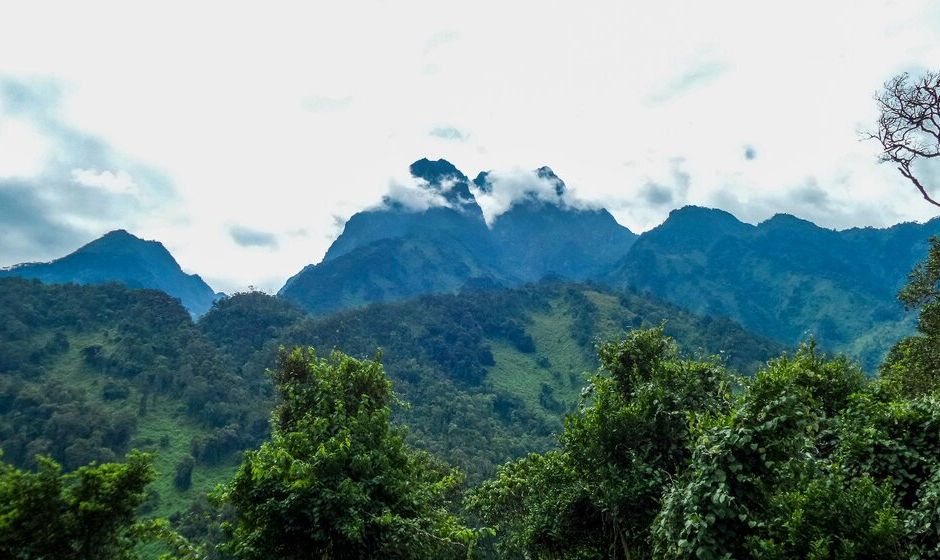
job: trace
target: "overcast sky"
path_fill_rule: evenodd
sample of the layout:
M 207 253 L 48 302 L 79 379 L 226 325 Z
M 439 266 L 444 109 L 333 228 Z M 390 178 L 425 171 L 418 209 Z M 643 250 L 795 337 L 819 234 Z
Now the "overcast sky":
M 940 68 L 940 2 L 924 1 L 654 2 L 437 2 L 265 2 L 250 10 L 231 3 L 115 2 L 8 2 L 0 18 L 0 265 L 58 257 L 109 230 L 120 228 L 163 242 L 187 271 L 200 273 L 215 289 L 233 292 L 254 285 L 273 292 L 305 264 L 318 262 L 347 217 L 405 184 L 408 164 L 421 157 L 446 158 L 472 177 L 480 170 L 552 167 L 580 199 L 606 205 L 621 223 L 638 232 L 658 225 L 673 207 L 694 204 L 724 208 L 752 224 L 785 211 L 833 228 L 928 220 L 935 212 L 890 166 L 876 164 L 877 146 L 859 138 L 875 121 L 874 93 L 892 74 Z

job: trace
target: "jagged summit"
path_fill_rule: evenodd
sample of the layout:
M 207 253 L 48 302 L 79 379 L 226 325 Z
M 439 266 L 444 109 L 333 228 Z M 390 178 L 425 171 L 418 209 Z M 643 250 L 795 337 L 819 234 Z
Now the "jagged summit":
M 427 182 L 426 188 L 437 194 L 441 195 L 448 203 L 456 207 L 471 206 L 476 206 L 476 201 L 469 188 L 469 178 L 447 160 L 441 159 L 434 161 L 423 158 L 410 165 L 409 169 L 412 175 Z
M 554 172 L 549 166 L 542 166 L 535 171 L 536 175 L 541 179 L 551 181 L 554 185 L 555 194 L 559 197 L 564 196 L 566 189 L 566 185 Z

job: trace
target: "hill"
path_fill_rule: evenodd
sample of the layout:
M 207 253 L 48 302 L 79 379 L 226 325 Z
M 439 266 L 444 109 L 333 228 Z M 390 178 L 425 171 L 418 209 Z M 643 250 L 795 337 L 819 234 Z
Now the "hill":
M 267 402 L 271 401 L 268 384 L 234 375 L 228 359 L 195 328 L 188 312 L 176 300 L 157 290 L 134 290 L 115 284 L 97 286 L 47 285 L 35 280 L 0 278 L 0 442 L 5 460 L 20 466 L 32 466 L 35 454 L 50 455 L 70 470 L 92 461 L 107 462 L 134 448 L 156 452 L 159 475 L 145 509 L 164 515 L 180 509 L 231 471 L 236 452 L 258 443 L 267 432 Z M 178 467 L 196 459 L 190 466 L 191 485 L 174 485 Z
M 160 290 L 178 299 L 195 317 L 207 312 L 218 295 L 197 275 L 184 273 L 177 262 L 161 243 L 154 241 L 145 241 L 123 230 L 115 230 L 85 245 L 68 255 L 47 263 L 24 263 L 0 270 L 0 277 L 20 277 L 40 280 L 45 283 L 99 284 L 117 282 L 132 288 L 150 288 Z
M 912 267 L 926 254 L 928 237 L 940 233 L 940 219 L 921 224 L 906 223 L 884 229 L 867 228 L 833 231 L 783 213 L 753 227 L 720 210 L 688 207 L 673 211 L 662 225 L 641 235 L 624 259 L 603 278 L 612 286 L 647 292 L 700 314 L 729 317 L 753 331 L 791 345 L 811 334 L 830 351 L 843 351 L 862 362 L 869 371 L 880 362 L 891 345 L 913 330 L 914 322 L 895 298 Z
M 666 329 L 690 353 L 721 353 L 732 367 L 750 373 L 782 347 L 764 338 L 750 334 L 731 321 L 698 317 L 669 304 L 633 293 L 621 293 L 597 286 L 551 282 L 510 289 L 466 291 L 461 294 L 426 296 L 403 302 L 376 304 L 323 317 L 307 317 L 273 330 L 265 325 L 285 318 L 284 302 L 259 294 L 239 294 L 219 304 L 198 322 L 205 335 L 216 344 L 255 350 L 239 368 L 248 378 L 273 365 L 278 346 L 312 346 L 324 353 L 336 348 L 354 356 L 373 357 L 378 349 L 397 392 L 410 406 L 397 412 L 399 419 L 411 426 L 410 440 L 466 470 L 473 480 L 480 480 L 506 459 L 553 445 L 551 434 L 561 429 L 563 415 L 576 407 L 588 375 L 596 369 L 594 343 L 633 328 L 666 323 Z M 240 341 L 231 338 L 246 317 L 266 317 Z

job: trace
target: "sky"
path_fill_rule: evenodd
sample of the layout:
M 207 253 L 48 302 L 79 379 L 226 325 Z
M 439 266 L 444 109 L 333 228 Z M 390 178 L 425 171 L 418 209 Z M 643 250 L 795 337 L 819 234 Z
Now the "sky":
M 567 184 L 574 198 L 609 209 L 620 223 L 639 233 L 660 224 L 673 208 L 694 204 L 725 209 L 753 224 L 785 211 L 835 229 L 928 220 L 937 214 L 891 166 L 877 163 L 878 145 L 863 138 L 878 116 L 873 96 L 896 73 L 937 70 L 940 65 L 940 1 L 747 1 L 401 2 L 10 2 L 0 18 L 0 266 L 56 258 L 118 227 L 164 243 L 187 272 L 197 272 L 216 289 L 232 293 L 252 286 L 273 292 L 306 264 L 318 262 L 351 214 L 378 204 L 387 193 L 410 188 L 407 165 L 422 157 L 445 158 L 473 178 L 480 170 L 502 170 L 507 176 L 548 164 Z

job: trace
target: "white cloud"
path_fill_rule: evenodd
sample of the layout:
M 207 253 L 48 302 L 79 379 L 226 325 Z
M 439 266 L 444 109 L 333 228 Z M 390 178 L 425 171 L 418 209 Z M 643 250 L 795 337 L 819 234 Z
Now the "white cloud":
M 119 194 L 134 195 L 140 193 L 140 187 L 126 171 L 120 170 L 114 172 L 106 170 L 100 171 L 93 169 L 73 169 L 71 172 L 72 179 L 76 184 L 87 187 L 99 189 L 114 194 Z
M 535 171 L 513 168 L 505 170 L 492 170 L 487 172 L 487 190 L 473 188 L 474 195 L 484 214 L 487 223 L 491 224 L 502 214 L 509 210 L 514 203 L 527 199 L 564 207 L 579 208 L 593 208 L 599 205 L 578 198 L 574 191 L 554 178 L 538 175 Z
M 408 179 L 394 179 L 389 182 L 388 192 L 383 199 L 382 208 L 391 203 L 397 203 L 409 211 L 421 212 L 433 207 L 445 207 L 450 206 L 443 195 L 428 188 L 426 181 L 412 177 Z M 445 192 L 449 189 L 445 188 L 441 192 Z

